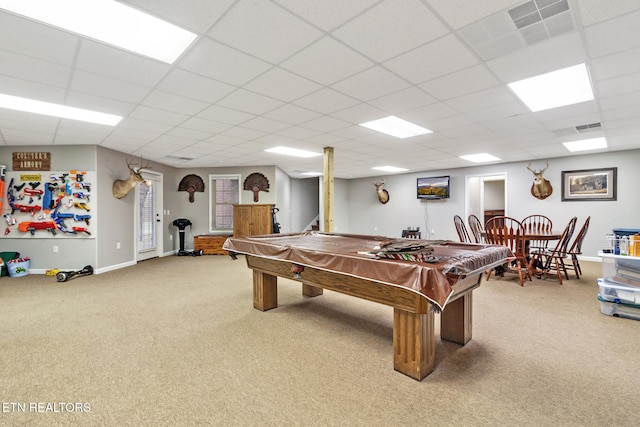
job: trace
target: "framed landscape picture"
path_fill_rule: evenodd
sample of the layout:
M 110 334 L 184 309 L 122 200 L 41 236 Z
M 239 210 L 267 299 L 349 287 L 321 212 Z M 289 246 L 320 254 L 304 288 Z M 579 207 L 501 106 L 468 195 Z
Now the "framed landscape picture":
M 591 169 L 568 171 L 562 171 L 562 201 L 616 201 L 617 167 L 611 168 Z

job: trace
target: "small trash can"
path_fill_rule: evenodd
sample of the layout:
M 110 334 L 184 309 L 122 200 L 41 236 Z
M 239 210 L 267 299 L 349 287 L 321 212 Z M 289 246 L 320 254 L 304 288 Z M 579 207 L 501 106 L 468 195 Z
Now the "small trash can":
M 29 274 L 30 262 L 29 258 L 20 258 L 18 259 L 11 260 L 7 262 L 7 266 L 8 272 L 10 277 L 20 277 L 25 276 Z

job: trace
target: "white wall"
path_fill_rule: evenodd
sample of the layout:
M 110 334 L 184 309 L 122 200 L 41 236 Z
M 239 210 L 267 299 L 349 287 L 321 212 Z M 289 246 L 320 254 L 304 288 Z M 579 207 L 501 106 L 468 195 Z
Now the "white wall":
M 526 167 L 529 162 L 523 162 L 385 176 L 385 186 L 390 196 L 390 201 L 384 205 L 379 202 L 372 184 L 374 178 L 355 179 L 347 181 L 349 197 L 340 205 L 336 203 L 336 217 L 348 216 L 349 229 L 340 231 L 364 234 L 379 234 L 389 236 L 400 236 L 402 230 L 408 226 L 420 226 L 425 238 L 458 240 L 452 218 L 455 213 L 464 217 L 465 209 L 465 176 L 505 172 L 507 177 L 507 212 L 511 217 L 522 218 L 533 213 L 545 214 L 552 219 L 555 228 L 561 231 L 572 216 L 577 216 L 580 227 L 587 216 L 591 215 L 591 224 L 583 246 L 584 256 L 596 258 L 598 250 L 606 247 L 605 235 L 613 228 L 640 228 L 640 200 L 638 188 L 640 181 L 640 150 L 586 155 L 549 159 L 549 166 L 544 175 L 553 185 L 553 194 L 544 200 L 535 199 L 529 192 L 534 177 Z M 617 167 L 617 201 L 561 201 L 561 171 Z M 438 201 L 424 201 L 416 199 L 416 179 L 420 177 L 451 175 L 451 199 Z

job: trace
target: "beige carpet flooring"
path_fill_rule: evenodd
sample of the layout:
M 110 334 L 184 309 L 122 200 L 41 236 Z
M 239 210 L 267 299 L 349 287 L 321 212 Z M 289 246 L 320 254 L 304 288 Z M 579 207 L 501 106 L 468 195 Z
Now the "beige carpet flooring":
M 503 426 L 640 426 L 640 322 L 601 315 L 597 295 L 601 264 L 584 262 L 585 278 L 559 284 L 553 278 L 537 279 L 520 288 L 514 275 L 488 281 L 474 292 L 473 339 L 465 347 L 438 340 L 436 370 L 420 383 L 393 370 L 392 308 L 330 292 L 315 298 L 302 298 L 299 283 L 279 279 L 279 308 L 263 313 L 252 308 L 252 274 L 242 257 L 206 256 L 202 257 L 169 257 L 146 261 L 129 268 L 58 283 L 52 276 L 0 277 L 0 426 L 17 426 Z

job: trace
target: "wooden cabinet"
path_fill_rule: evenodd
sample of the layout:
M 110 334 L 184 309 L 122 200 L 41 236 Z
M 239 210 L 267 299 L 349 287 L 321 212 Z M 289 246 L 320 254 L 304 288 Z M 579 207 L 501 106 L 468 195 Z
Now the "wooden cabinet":
M 234 204 L 234 237 L 241 237 L 255 235 L 272 234 L 272 212 L 273 204 Z
M 226 255 L 229 253 L 221 248 L 225 241 L 229 236 L 211 235 L 199 235 L 194 237 L 194 251 L 202 250 L 204 255 Z

